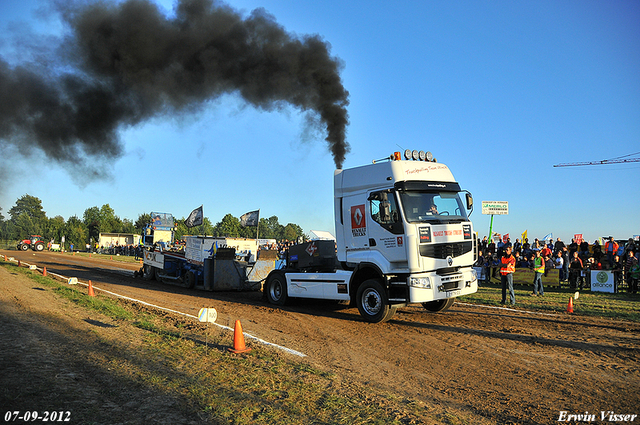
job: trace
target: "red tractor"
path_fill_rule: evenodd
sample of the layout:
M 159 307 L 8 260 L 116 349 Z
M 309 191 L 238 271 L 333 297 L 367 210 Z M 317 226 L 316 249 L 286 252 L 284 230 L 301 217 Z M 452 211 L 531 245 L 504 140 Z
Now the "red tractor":
M 31 247 L 35 251 L 43 251 L 45 247 L 45 243 L 42 239 L 42 236 L 38 235 L 31 235 L 29 239 L 25 239 L 18 242 L 17 248 L 18 250 L 27 251 Z

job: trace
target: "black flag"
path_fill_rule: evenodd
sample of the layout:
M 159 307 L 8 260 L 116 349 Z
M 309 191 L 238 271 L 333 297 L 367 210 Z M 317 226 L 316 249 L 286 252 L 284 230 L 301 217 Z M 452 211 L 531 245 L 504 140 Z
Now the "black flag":
M 200 207 L 193 210 L 185 221 L 185 225 L 189 228 L 201 225 L 203 224 L 203 206 L 201 205 Z
M 246 213 L 240 217 L 241 225 L 244 227 L 249 227 L 258 226 L 259 220 L 259 210 L 258 210 Z

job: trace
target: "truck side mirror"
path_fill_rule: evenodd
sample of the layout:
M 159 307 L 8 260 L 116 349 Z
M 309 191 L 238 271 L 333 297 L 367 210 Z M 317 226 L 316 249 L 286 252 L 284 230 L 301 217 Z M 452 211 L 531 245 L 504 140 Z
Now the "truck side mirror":
M 473 205 L 473 198 L 471 194 L 470 193 L 466 193 L 466 205 L 467 209 L 472 209 Z

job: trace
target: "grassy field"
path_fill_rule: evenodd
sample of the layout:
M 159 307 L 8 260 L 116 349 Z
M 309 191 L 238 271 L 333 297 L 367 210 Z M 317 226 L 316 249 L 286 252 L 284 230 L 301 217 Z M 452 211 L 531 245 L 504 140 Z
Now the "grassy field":
M 96 259 L 122 262 L 131 263 L 140 263 L 141 260 L 136 260 L 134 256 L 115 255 L 94 253 L 80 252 L 66 252 L 62 255 L 69 255 Z
M 574 296 L 576 291 L 568 288 L 566 281 L 560 289 L 558 285 L 558 274 L 556 270 L 551 271 L 547 277 L 543 277 L 545 296 L 532 296 L 533 289 L 532 282 L 534 273 L 530 270 L 517 269 L 514 278 L 514 290 L 516 297 L 516 308 L 546 312 L 565 312 L 570 298 Z M 639 307 L 640 295 L 626 293 L 626 287 L 624 291 L 615 294 L 596 292 L 592 292 L 588 289 L 579 291 L 578 299 L 573 300 L 574 314 L 614 318 L 640 322 L 640 311 Z M 463 302 L 496 306 L 500 305 L 502 294 L 499 273 L 497 278 L 492 278 L 492 283 L 480 286 L 477 293 L 459 298 Z

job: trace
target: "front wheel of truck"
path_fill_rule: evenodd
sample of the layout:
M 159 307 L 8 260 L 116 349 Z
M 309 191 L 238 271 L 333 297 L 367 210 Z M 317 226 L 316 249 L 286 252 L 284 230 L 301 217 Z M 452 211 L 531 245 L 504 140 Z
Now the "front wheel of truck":
M 361 316 L 367 321 L 374 323 L 386 322 L 391 319 L 398 308 L 390 306 L 384 288 L 378 279 L 369 279 L 361 284 L 357 291 L 356 299 L 356 303 Z
M 444 311 L 451 307 L 456 299 L 453 298 L 449 298 L 447 299 L 439 300 L 428 302 L 422 303 L 422 305 L 427 311 L 432 312 L 439 312 Z

